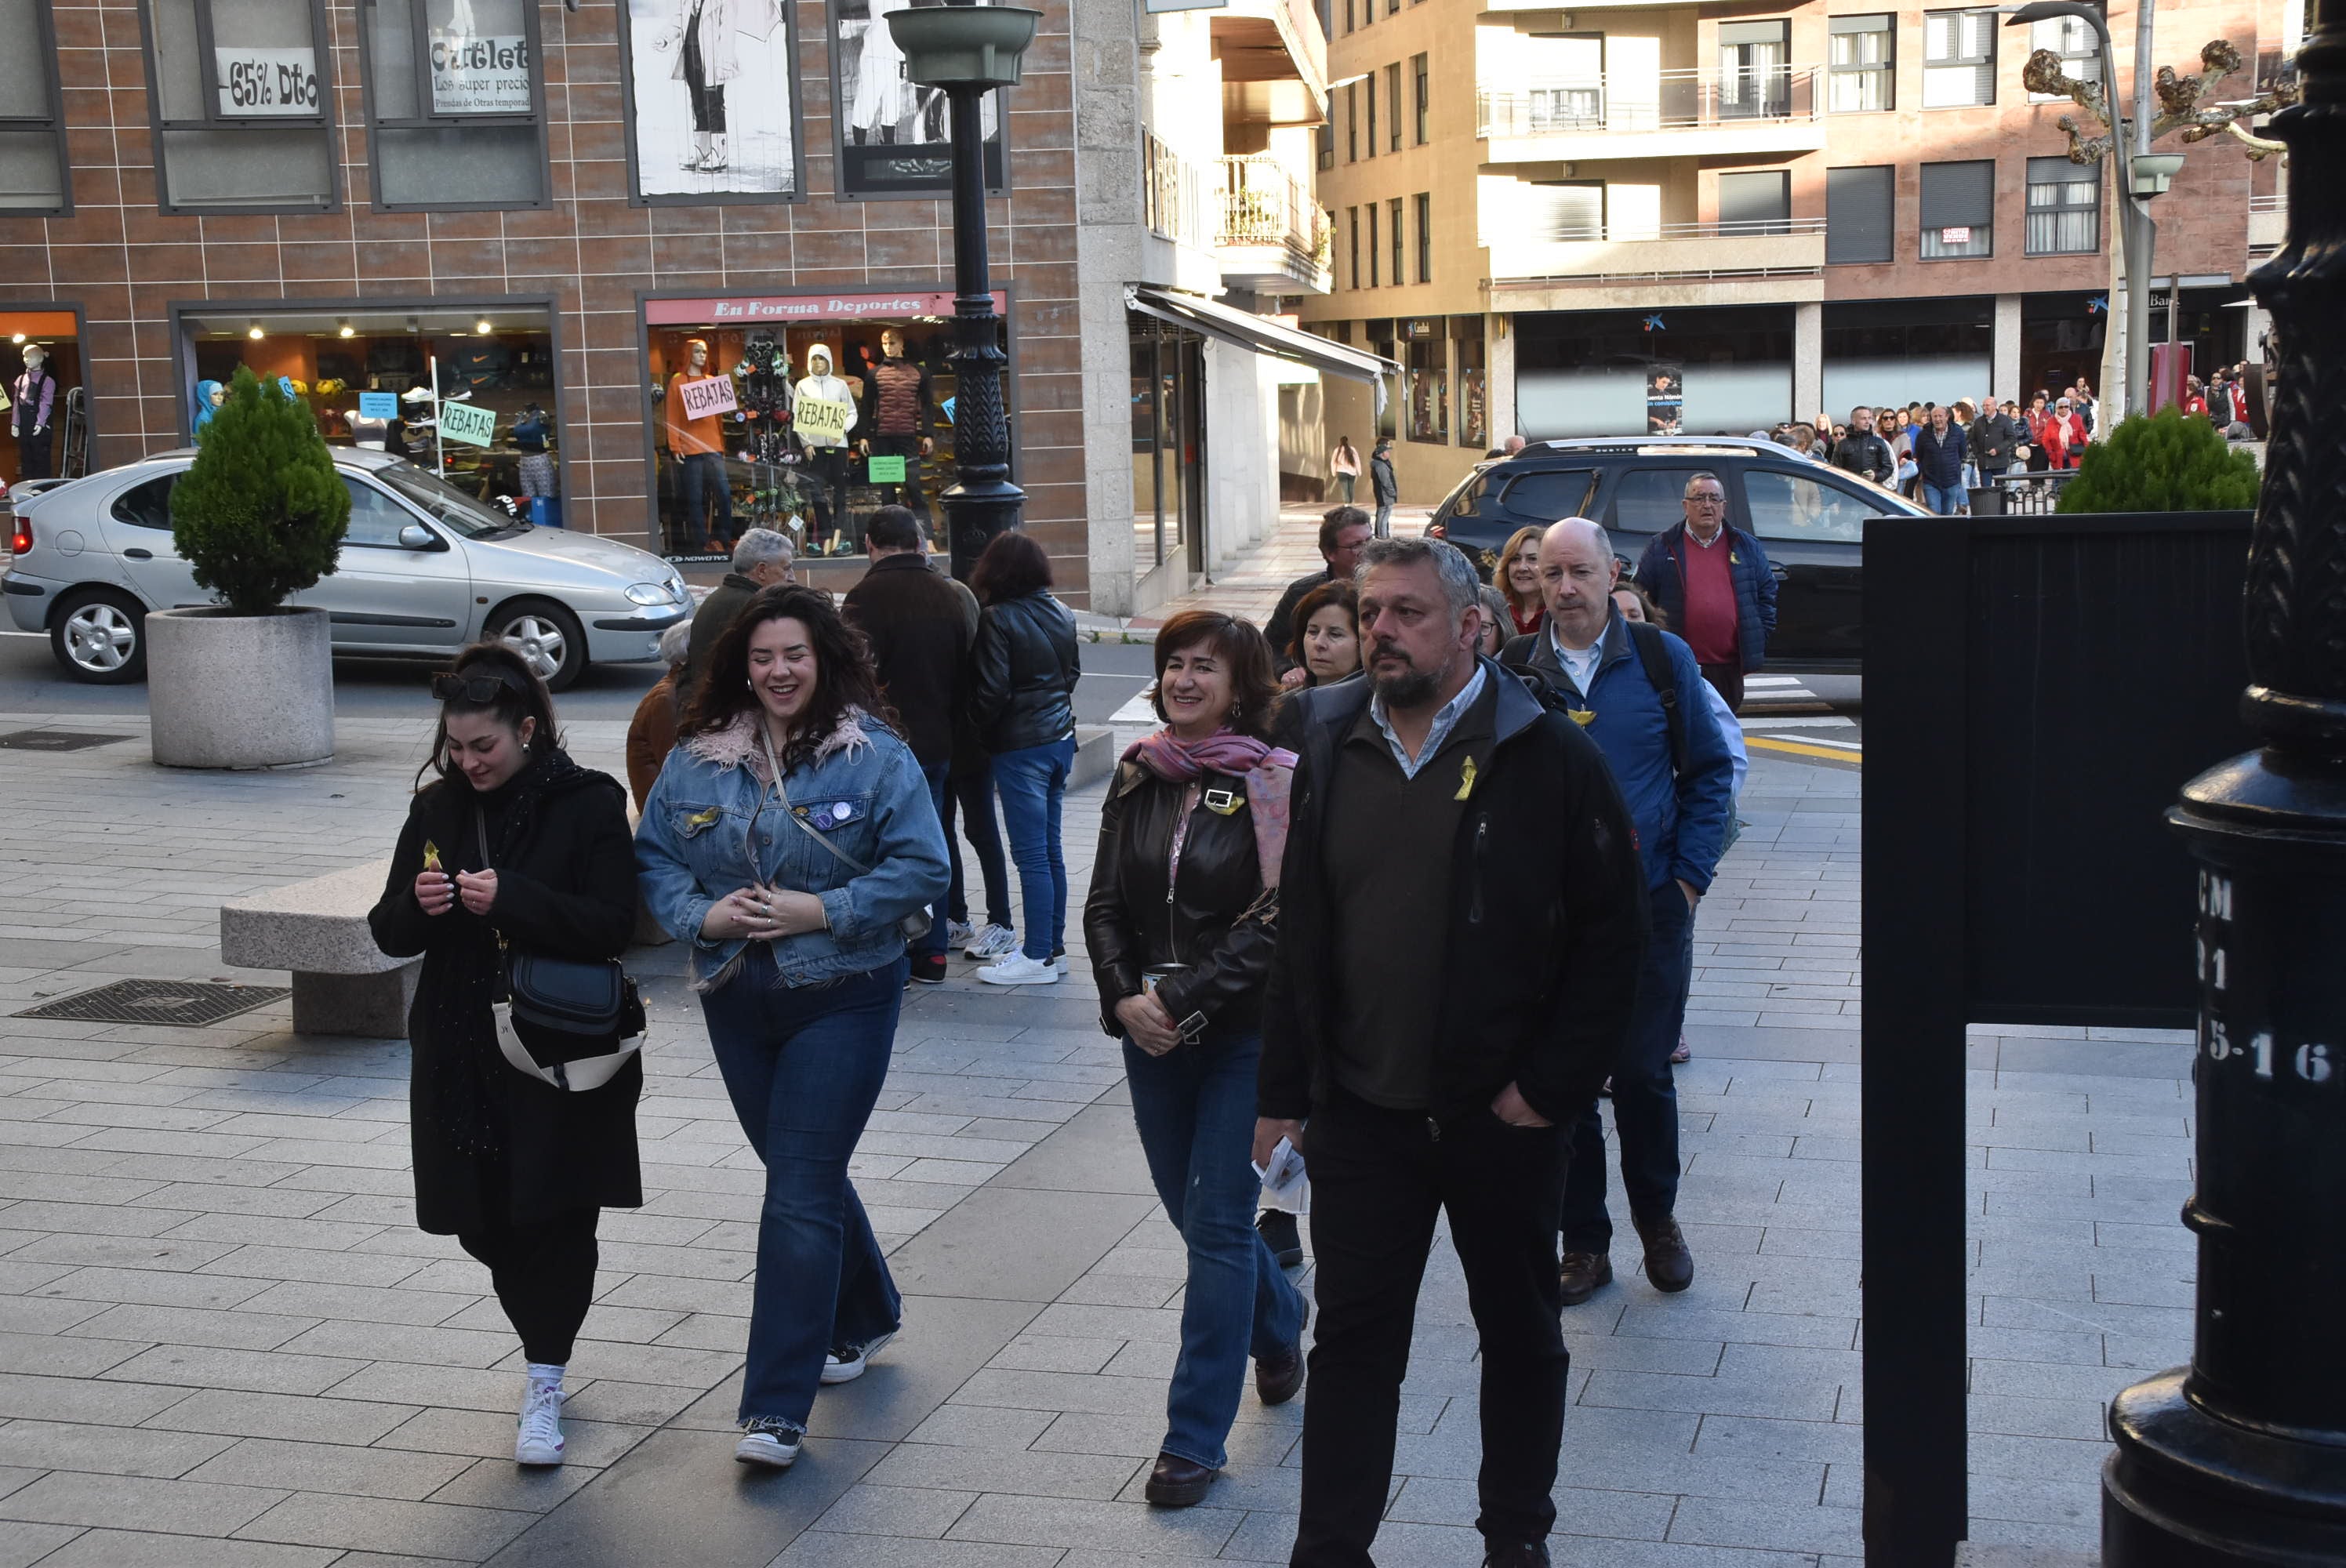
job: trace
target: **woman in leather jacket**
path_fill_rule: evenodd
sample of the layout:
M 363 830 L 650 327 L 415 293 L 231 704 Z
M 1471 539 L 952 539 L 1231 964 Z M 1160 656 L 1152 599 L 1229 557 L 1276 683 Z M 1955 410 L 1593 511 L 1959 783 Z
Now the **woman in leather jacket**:
M 1039 544 L 1022 532 L 997 535 L 978 560 L 969 581 L 983 607 L 972 657 L 971 717 L 993 763 L 1005 823 L 1020 878 L 1024 934 L 1022 949 L 977 972 L 979 981 L 998 984 L 1052 983 L 1061 977 L 1068 883 L 1061 844 L 1062 805 L 1076 748 L 1072 693 L 1080 672 L 1073 616 L 1052 596 L 1050 562 Z
M 1250 1164 L 1261 1001 L 1275 937 L 1276 888 L 1293 758 L 1265 741 L 1277 695 L 1269 645 L 1250 623 L 1195 610 L 1169 619 L 1155 644 L 1155 708 L 1168 727 L 1134 744 L 1110 786 L 1084 921 L 1106 1032 L 1122 1038 L 1134 1115 L 1157 1192 L 1187 1247 L 1188 1268 L 1179 1353 L 1168 1399 L 1168 1428 L 1144 1494 L 1157 1507 L 1186 1507 L 1201 1501 L 1223 1464 L 1250 1355 L 1261 1402 L 1277 1405 L 1301 1388 L 1304 1305 L 1252 1223 L 1260 1183 Z

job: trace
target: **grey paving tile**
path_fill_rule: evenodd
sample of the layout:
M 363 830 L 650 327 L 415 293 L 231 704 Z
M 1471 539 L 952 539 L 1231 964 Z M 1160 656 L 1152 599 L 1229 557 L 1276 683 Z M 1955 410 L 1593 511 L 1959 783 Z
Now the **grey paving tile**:
M 906 1443 L 898 1446 L 869 1472 L 868 1481 L 876 1485 L 1025 1496 L 1104 1500 L 1114 1499 L 1137 1472 L 1129 1458 L 1028 1451 L 1012 1451 L 960 1445 Z
M 793 1543 L 773 1563 L 773 1568 L 1063 1568 L 1066 1555 L 1056 1548 L 1034 1548 L 955 1541 L 936 1541 L 811 1532 Z
M 849 1489 L 813 1525 L 816 1532 L 837 1532 L 913 1540 L 939 1540 L 975 1499 L 977 1493 L 887 1484 L 867 1480 Z
M 79 1526 L 43 1524 L 16 1522 L 0 1533 L 0 1568 L 26 1568 L 85 1532 Z M 85 1568 L 98 1568 L 98 1563 L 90 1563 Z
M 57 1471 L 0 1502 L 0 1517 L 40 1522 L 99 1526 L 198 1536 L 225 1536 L 268 1510 L 286 1495 L 283 1491 L 115 1474 L 104 1475 Z
M 1085 1547 L 1094 1550 L 1212 1557 L 1226 1544 L 1246 1515 L 1208 1504 L 1179 1511 L 1153 1510 L 1138 1504 L 996 1495 L 981 1497 L 954 1526 L 947 1539 L 1035 1546 Z
M 63 1378 L 0 1374 L 0 1417 L 69 1422 L 137 1423 L 188 1397 L 184 1389 L 108 1383 Z
M 415 1412 L 373 1441 L 374 1447 L 510 1461 L 515 1439 L 515 1417 L 510 1413 L 433 1408 Z M 647 1426 L 584 1420 L 566 1408 L 563 1423 L 567 1468 L 598 1469 L 611 1464 L 655 1429 Z
M 189 1473 L 188 1479 L 307 1492 L 328 1492 L 417 1501 L 431 1495 L 467 1468 L 466 1461 L 448 1456 L 284 1440 L 244 1439 Z
M 227 1540 L 209 1540 L 182 1535 L 98 1529 L 87 1532 L 58 1551 L 40 1560 L 45 1568 L 320 1568 L 344 1559 L 335 1550 Z
M 297 1492 L 243 1526 L 238 1533 L 241 1538 L 476 1562 L 488 1558 L 536 1520 L 536 1515 L 516 1511 Z
M 204 1390 L 190 1393 L 181 1390 L 143 1390 L 126 1384 L 122 1391 L 169 1396 L 168 1407 L 145 1422 L 149 1428 L 237 1436 L 363 1444 L 376 1441 L 416 1413 L 416 1406 L 243 1391 Z
M 296 1355 L 282 1351 L 261 1351 L 166 1344 L 154 1346 L 116 1364 L 104 1374 L 109 1379 L 148 1384 L 279 1393 L 315 1394 L 324 1392 L 365 1365 L 355 1359 Z M 115 1341 L 89 1341 L 103 1347 Z
M 231 1439 L 121 1425 L 17 1420 L 0 1424 L 0 1465 L 164 1478 L 180 1478 L 231 1445 Z

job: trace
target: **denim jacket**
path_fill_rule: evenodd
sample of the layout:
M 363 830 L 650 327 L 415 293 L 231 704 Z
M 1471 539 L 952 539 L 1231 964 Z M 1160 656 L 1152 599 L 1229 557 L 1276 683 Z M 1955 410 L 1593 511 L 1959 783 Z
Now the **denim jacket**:
M 723 730 L 687 738 L 670 753 L 647 799 L 636 841 L 643 901 L 659 924 L 689 949 L 692 989 L 711 992 L 729 979 L 750 945 L 744 938 L 704 939 L 699 929 L 713 902 L 757 881 L 821 897 L 829 928 L 774 940 L 770 945 L 782 982 L 793 987 L 834 981 L 884 966 L 904 952 L 903 917 L 943 899 L 949 881 L 944 839 L 924 777 L 906 743 L 869 717 L 852 710 L 810 760 L 788 769 L 784 779 L 795 814 L 869 870 L 860 873 L 789 820 L 770 789 L 758 710 L 750 708 Z

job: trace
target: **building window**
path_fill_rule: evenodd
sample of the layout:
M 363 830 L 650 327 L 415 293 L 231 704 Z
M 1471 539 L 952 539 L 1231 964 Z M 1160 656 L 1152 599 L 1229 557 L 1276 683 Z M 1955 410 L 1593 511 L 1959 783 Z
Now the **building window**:
M 1385 360 L 1399 362 L 1394 336 L 1395 322 L 1389 318 L 1363 321 L 1364 344 L 1369 352 Z M 1375 436 L 1383 439 L 1395 439 L 1399 433 L 1398 411 L 1403 401 L 1399 395 L 1380 400 L 1382 405 L 1376 415 Z
M 1993 223 L 1994 166 L 1994 160 L 1971 160 L 1960 162 L 1925 163 L 1921 168 L 1921 257 L 1926 260 L 1988 257 L 1993 254 Z
M 1367 220 L 1368 286 L 1372 288 L 1379 286 L 1379 209 L 1376 202 L 1368 203 L 1364 209 Z
M 1365 75 L 1362 87 L 1364 92 L 1366 109 L 1365 130 L 1365 156 L 1372 158 L 1376 156 L 1378 146 L 1378 86 L 1376 74 L 1372 71 Z
M 1925 57 L 1923 76 L 1923 107 L 1990 106 L 1995 102 L 1995 29 L 2000 15 L 1991 9 L 1925 13 Z
M 59 100 L 56 50 L 49 5 L 39 0 L 0 0 L 0 211 L 13 215 L 61 214 L 71 211 L 69 178 Z
M 361 7 L 375 202 L 385 209 L 502 209 L 548 206 L 536 7 L 526 0 L 367 0 Z
M 1343 31 L 1347 36 L 1355 31 L 1355 9 L 1356 0 L 1344 0 L 1343 15 Z
M 1361 222 L 1358 207 L 1349 207 L 1346 210 L 1351 287 L 1357 290 L 1362 287 Z
M 2030 255 L 2095 253 L 2100 249 L 2099 200 L 2103 176 L 2100 164 L 2075 165 L 2066 157 L 2030 158 L 2027 166 L 2025 252 Z
M 331 81 L 318 41 L 328 36 L 318 0 L 149 0 L 142 8 L 161 211 L 182 212 L 332 210 L 337 204 Z
M 1449 348 L 1443 318 L 1405 320 L 1402 324 L 1405 334 L 1407 361 L 1405 395 L 1408 405 L 1406 436 L 1411 442 L 1447 444 L 1450 438 Z
M 1432 219 L 1430 193 L 1418 193 L 1414 199 L 1416 231 L 1416 282 L 1424 283 L 1432 281 Z
M 1830 168 L 1827 172 L 1827 213 L 1826 261 L 1831 264 L 1889 262 L 1893 259 L 1894 168 L 1889 166 Z
M 1790 232 L 1789 170 L 1765 170 L 1746 172 L 1721 172 L 1718 177 L 1718 214 L 1720 231 L 1731 235 L 1782 235 Z
M 1405 282 L 1403 201 L 1399 198 L 1390 199 L 1388 207 L 1391 254 L 1391 278 L 1393 285 L 1399 286 Z
M 2097 82 L 2102 79 L 2102 63 L 2097 38 L 2091 25 L 2082 18 L 2057 17 L 2031 24 L 2031 50 L 2049 50 L 2061 56 L 2061 67 L 2070 78 L 2083 82 Z M 2069 102 L 2065 95 L 2028 94 L 2030 103 Z
M 1525 237 L 1535 241 L 1575 242 L 1602 240 L 1605 237 L 1606 188 L 1602 181 L 1566 181 L 1537 180 L 1529 182 L 1524 207 L 1529 231 Z
M 1334 127 L 1332 117 L 1323 119 L 1315 133 L 1316 167 L 1322 171 L 1331 168 L 1335 161 Z
M 1718 114 L 1722 117 L 1782 118 L 1790 116 L 1791 78 L 1789 62 L 1789 20 L 1723 22 L 1719 25 Z
M 1386 12 L 1388 15 L 1397 15 L 1401 8 L 1401 0 L 1387 0 Z
M 1831 17 L 1829 24 L 1829 111 L 1835 113 L 1887 111 L 1895 107 L 1895 18 L 1889 15 Z
M 1414 143 L 1421 146 L 1427 145 L 1430 139 L 1430 61 L 1428 54 L 1421 54 L 1413 57 L 1412 66 L 1414 87 L 1413 112 L 1414 123 Z
M 1361 117 L 1359 98 L 1359 83 L 1346 85 L 1346 163 L 1357 162 L 1359 156 L 1359 133 L 1361 127 Z
M 1385 66 L 1386 94 L 1389 119 L 1389 151 L 1398 153 L 1402 148 L 1403 130 L 1402 106 L 1402 67 L 1397 62 Z

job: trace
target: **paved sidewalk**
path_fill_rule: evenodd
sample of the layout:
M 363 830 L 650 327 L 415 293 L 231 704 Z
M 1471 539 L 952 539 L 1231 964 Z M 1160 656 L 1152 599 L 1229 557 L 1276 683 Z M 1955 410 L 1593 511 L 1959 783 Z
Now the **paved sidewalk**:
M 1325 567 L 1317 547 L 1318 530 L 1327 507 L 1300 507 L 1283 506 L 1277 523 L 1254 546 L 1239 553 L 1208 582 L 1199 584 L 1191 592 L 1126 622 L 1096 616 L 1100 628 L 1120 627 L 1136 631 L 1150 631 L 1184 609 L 1209 608 L 1265 625 L 1286 587 L 1299 576 Z M 1393 534 L 1416 536 L 1432 513 L 1428 506 L 1395 507 L 1391 525 Z
M 410 1224 L 403 1044 L 296 1039 L 282 1002 L 203 1030 L 0 1021 L 0 1565 L 504 1563 L 1116 1568 L 1203 1559 L 1282 1562 L 1292 1533 L 1300 1407 L 1242 1407 L 1230 1471 L 1200 1509 L 1158 1514 L 1139 1502 L 1177 1332 L 1182 1258 L 1141 1169 L 1113 1046 L 1080 980 L 1001 994 L 966 979 L 909 995 L 889 1085 L 854 1169 L 907 1298 L 907 1331 L 862 1380 L 822 1395 L 806 1459 L 785 1476 L 749 1475 L 728 1458 L 760 1186 L 668 948 L 638 953 L 657 1026 L 641 1120 L 648 1206 L 607 1216 L 597 1305 L 575 1362 L 569 1466 L 519 1475 L 508 1460 L 521 1359 L 476 1264 Z M 1694 1289 L 1665 1298 L 1631 1276 L 1566 1317 L 1574 1362 L 1556 1560 L 1593 1568 L 1850 1568 L 1859 1555 L 1857 771 L 1755 757 L 1739 842 L 1702 911 L 1682 1105 Z M 2188 1354 L 2193 1252 L 2174 1215 L 2189 1184 L 2188 1044 L 2169 1036 L 2046 1031 L 1973 1039 L 1972 1502 L 1975 1540 L 2085 1551 L 2094 1543 L 2103 1401 L 2135 1377 Z M 133 738 L 71 755 L 1 751 L 0 1013 L 119 976 L 240 977 L 216 959 L 220 898 L 386 854 L 425 735 L 413 724 L 345 720 L 334 765 L 297 774 L 228 777 L 158 772 L 136 722 L 32 714 L 0 720 Z M 1454 1260 L 1440 1240 L 1422 1306 L 1393 1496 L 1378 1556 L 1386 1568 L 1474 1563 L 1475 1345 Z M 1067 854 L 1079 899 L 1097 828 L 1098 787 L 1069 800 Z M 620 727 L 575 724 L 573 751 L 615 767 Z

